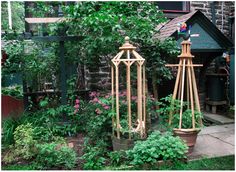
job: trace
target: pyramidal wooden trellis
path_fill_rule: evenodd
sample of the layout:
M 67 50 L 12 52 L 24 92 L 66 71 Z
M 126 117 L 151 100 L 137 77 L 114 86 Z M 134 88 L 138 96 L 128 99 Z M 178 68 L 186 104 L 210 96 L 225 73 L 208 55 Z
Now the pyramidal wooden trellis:
M 192 62 L 192 58 L 194 57 L 191 53 L 191 43 L 189 40 L 185 40 L 181 42 L 182 48 L 182 50 L 181 55 L 178 56 L 180 60 L 179 59 L 179 64 L 168 64 L 165 66 L 174 67 L 178 67 L 177 75 L 172 99 L 175 100 L 178 95 L 178 100 L 180 100 L 180 107 L 179 116 L 180 114 L 179 121 L 179 128 L 174 130 L 188 131 L 192 131 L 197 130 L 195 123 L 196 119 L 195 118 L 195 111 L 199 112 L 200 114 L 200 109 L 199 98 L 197 88 L 195 75 L 193 66 L 194 67 L 200 67 L 203 65 L 201 64 L 193 64 Z M 182 123 L 183 107 L 184 95 L 187 99 L 189 109 L 191 109 L 192 117 L 192 128 L 187 129 L 183 129 L 182 127 Z M 171 111 L 169 118 L 169 124 L 173 123 L 172 122 L 173 114 Z M 202 121 L 200 117 L 198 120 L 202 126 Z
M 131 133 L 134 132 L 139 133 L 142 139 L 145 135 L 145 130 L 146 112 L 146 108 L 145 103 L 146 105 L 145 86 L 145 70 L 144 63 L 145 59 L 143 58 L 135 51 L 136 47 L 129 43 L 129 37 L 125 37 L 125 43 L 119 48 L 120 52 L 112 59 L 111 71 L 112 89 L 111 87 L 112 101 L 112 108 L 116 115 L 112 118 L 113 134 L 117 139 L 121 138 L 120 130 L 122 126 L 120 124 L 120 113 L 119 90 L 119 64 L 124 63 L 126 67 L 126 88 L 127 108 L 127 115 L 129 135 L 128 139 L 131 139 Z M 134 128 L 132 127 L 131 104 L 131 76 L 130 78 L 131 72 L 131 66 L 136 64 L 137 68 L 137 122 L 138 126 Z M 123 54 L 125 58 L 122 58 Z

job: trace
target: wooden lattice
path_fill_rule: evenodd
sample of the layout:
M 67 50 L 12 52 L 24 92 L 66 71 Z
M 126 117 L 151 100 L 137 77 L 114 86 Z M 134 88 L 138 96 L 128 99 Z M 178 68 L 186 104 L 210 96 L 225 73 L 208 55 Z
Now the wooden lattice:
M 111 71 L 112 89 L 111 87 L 112 101 L 112 108 L 115 113 L 116 111 L 116 116 L 112 118 L 113 134 L 114 137 L 115 135 L 115 131 L 113 130 L 116 130 L 116 136 L 119 140 L 121 136 L 120 133 L 121 124 L 120 126 L 120 115 L 119 110 L 120 112 L 119 101 L 119 67 L 120 63 L 124 63 L 126 67 L 126 89 L 127 95 L 126 93 L 127 99 L 127 117 L 129 129 L 129 139 L 131 139 L 131 132 L 136 132 L 140 134 L 140 135 L 142 139 L 145 135 L 146 112 L 146 105 L 145 107 L 146 102 L 145 87 L 145 68 L 143 64 L 144 64 L 145 59 L 143 58 L 135 51 L 136 47 L 129 43 L 129 37 L 125 37 L 125 44 L 122 44 L 124 45 L 118 49 L 122 50 L 112 59 Z M 132 128 L 131 107 L 131 81 L 130 77 L 131 71 L 131 65 L 134 65 L 132 64 L 136 64 L 137 68 L 137 122 L 138 124 L 136 128 Z M 125 54 L 125 58 L 121 58 L 123 54 L 124 56 Z M 115 101 L 116 103 L 116 107 L 114 107 L 115 105 Z M 132 53 L 132 58 L 131 56 Z

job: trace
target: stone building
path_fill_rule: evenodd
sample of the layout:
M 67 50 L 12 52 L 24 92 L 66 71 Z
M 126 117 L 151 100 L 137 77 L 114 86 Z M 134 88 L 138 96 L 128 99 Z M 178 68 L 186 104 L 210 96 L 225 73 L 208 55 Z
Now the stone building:
M 216 25 L 219 30 L 227 37 L 234 42 L 234 17 L 235 1 L 159 1 L 161 2 L 155 1 L 155 2 L 160 9 L 163 10 L 165 16 L 171 20 L 175 18 L 192 12 L 196 10 L 200 10 L 212 23 Z M 93 70 L 92 73 L 87 70 L 86 75 L 87 87 L 92 90 L 95 89 L 110 89 L 110 71 L 108 66 L 109 60 L 107 61 L 102 61 L 100 66 L 98 70 Z

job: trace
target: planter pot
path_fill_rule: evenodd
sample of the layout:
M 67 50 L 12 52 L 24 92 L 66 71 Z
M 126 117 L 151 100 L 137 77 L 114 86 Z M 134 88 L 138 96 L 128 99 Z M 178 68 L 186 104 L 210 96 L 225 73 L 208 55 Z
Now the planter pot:
M 17 116 L 23 113 L 24 111 L 24 107 L 23 100 L 19 99 L 16 99 L 10 96 L 6 95 L 3 95 L 1 96 L 2 100 L 2 118 L 5 118 L 11 116 Z
M 175 136 L 179 136 L 182 140 L 184 140 L 189 148 L 188 150 L 188 154 L 192 153 L 193 151 L 194 146 L 196 142 L 198 133 L 200 132 L 200 129 L 191 130 L 187 129 L 174 129 L 173 132 Z
M 130 139 L 119 139 L 113 136 L 112 138 L 113 150 L 113 151 L 126 150 L 133 148 L 134 144 L 134 140 Z

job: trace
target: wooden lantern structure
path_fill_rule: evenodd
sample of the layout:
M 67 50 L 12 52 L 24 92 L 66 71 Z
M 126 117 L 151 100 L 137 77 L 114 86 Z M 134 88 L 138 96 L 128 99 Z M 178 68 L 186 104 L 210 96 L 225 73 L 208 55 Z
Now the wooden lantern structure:
M 178 67 L 177 75 L 172 99 L 174 100 L 178 97 L 180 101 L 180 109 L 179 114 L 180 116 L 179 121 L 179 125 L 178 129 L 174 129 L 177 131 L 191 131 L 200 130 L 196 128 L 195 123 L 196 120 L 194 115 L 196 111 L 200 113 L 201 112 L 200 108 L 199 99 L 197 88 L 195 75 L 193 66 L 194 67 L 198 67 L 202 66 L 202 64 L 198 64 L 194 65 L 192 62 L 192 58 L 194 57 L 191 53 L 191 43 L 189 40 L 185 40 L 181 42 L 182 48 L 182 50 L 181 55 L 178 56 L 180 60 L 179 59 L 179 64 L 169 64 L 165 66 L 174 67 Z M 182 123 L 183 107 L 184 96 L 186 97 L 188 104 L 188 108 L 191 109 L 192 115 L 192 128 L 187 129 L 183 129 L 182 127 Z M 171 112 L 169 118 L 169 123 L 171 126 L 173 116 L 173 112 Z M 200 119 L 202 118 L 198 119 L 201 125 L 202 125 L 202 120 Z M 173 102 L 172 105 L 173 107 Z
M 121 134 L 120 130 L 122 126 L 120 124 L 120 116 L 119 91 L 119 85 L 120 87 L 119 80 L 120 75 L 119 72 L 119 67 L 121 63 L 124 63 L 126 67 L 126 87 L 127 109 L 127 119 L 129 135 L 128 136 L 128 140 L 131 140 L 131 132 L 135 132 L 139 134 L 141 138 L 145 138 L 145 128 L 146 114 L 146 110 L 145 103 L 146 105 L 145 97 L 146 99 L 145 92 L 145 72 L 144 63 L 145 59 L 143 58 L 135 51 L 136 47 L 129 43 L 129 37 L 125 37 L 125 43 L 119 48 L 120 52 L 112 59 L 111 70 L 111 79 L 112 87 L 111 85 L 112 104 L 112 108 L 116 115 L 112 119 L 113 137 L 119 140 L 121 139 Z M 132 126 L 131 97 L 131 66 L 136 64 L 137 68 L 137 127 L 133 128 Z M 121 58 L 123 54 L 125 58 Z

